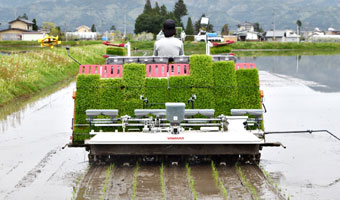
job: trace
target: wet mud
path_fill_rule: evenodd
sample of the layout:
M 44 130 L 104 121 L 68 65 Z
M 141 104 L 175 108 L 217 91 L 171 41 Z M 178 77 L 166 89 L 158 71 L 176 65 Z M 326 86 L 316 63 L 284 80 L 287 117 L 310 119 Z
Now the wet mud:
M 250 191 L 243 185 L 236 169 L 234 165 L 225 165 L 227 166 L 222 165 L 224 166 L 218 166 L 217 168 L 219 175 L 219 177 L 227 191 L 228 197 L 228 199 L 234 199 L 245 200 L 252 199 L 252 196 Z
M 165 166 L 164 171 L 165 191 L 166 200 L 167 199 L 174 199 L 172 200 L 179 199 L 183 200 L 188 199 L 192 199 L 193 197 L 188 183 L 187 176 L 187 171 L 185 167 L 186 166 L 179 166 L 173 165 L 175 166 L 169 165 L 171 166 Z
M 161 183 L 160 174 L 160 166 L 149 166 L 141 165 L 138 172 L 137 180 L 137 184 L 136 199 L 146 200 L 151 199 L 161 199 L 163 198 L 162 193 Z
M 265 176 L 259 167 L 255 165 L 242 165 L 240 167 L 245 177 L 251 185 L 255 188 L 257 196 L 261 199 L 268 200 L 282 200 L 284 199 L 278 191 L 274 188 L 273 183 L 269 183 Z
M 125 200 L 131 199 L 131 198 L 133 191 L 133 185 L 132 187 L 134 171 L 135 168 L 131 166 L 115 166 L 112 172 L 107 186 L 107 190 L 104 199 L 120 199 Z
M 191 170 L 191 175 L 194 181 L 194 186 L 197 193 L 198 199 L 212 199 L 216 200 L 220 199 L 224 199 L 223 195 L 218 187 L 217 183 L 215 181 L 211 167 L 209 164 L 203 164 L 201 165 L 196 165 L 190 166 Z
M 103 194 L 103 192 L 106 176 L 106 172 L 108 168 L 108 166 L 107 165 L 103 166 L 99 165 L 100 166 L 91 166 L 85 176 L 81 183 L 76 200 L 99 200 Z

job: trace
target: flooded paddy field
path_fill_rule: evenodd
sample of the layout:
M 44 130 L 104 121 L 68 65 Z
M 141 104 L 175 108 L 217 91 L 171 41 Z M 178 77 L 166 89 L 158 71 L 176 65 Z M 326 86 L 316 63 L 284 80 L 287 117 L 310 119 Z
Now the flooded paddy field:
M 340 194 L 340 142 L 325 133 L 301 134 L 267 135 L 267 141 L 281 141 L 287 148 L 263 148 L 260 167 L 252 165 L 220 165 L 216 162 L 216 168 L 222 187 L 217 184 L 210 164 L 190 165 L 190 182 L 188 178 L 188 169 L 185 164 L 173 165 L 164 164 L 162 173 L 160 164 L 154 165 L 139 164 L 123 165 L 89 165 L 85 148 L 62 148 L 69 142 L 73 105 L 72 93 L 76 84 L 73 82 L 28 102 L 16 102 L 13 106 L 7 105 L 0 110 L 0 199 L 130 199 L 134 197 L 140 199 L 207 199 L 281 199 L 337 199 Z M 251 58 L 241 58 L 240 62 L 255 62 L 260 70 L 261 88 L 264 92 L 267 111 L 264 116 L 266 131 L 321 129 L 327 129 L 339 137 L 340 129 L 338 117 L 340 110 L 340 79 L 339 55 L 331 56 L 274 56 Z

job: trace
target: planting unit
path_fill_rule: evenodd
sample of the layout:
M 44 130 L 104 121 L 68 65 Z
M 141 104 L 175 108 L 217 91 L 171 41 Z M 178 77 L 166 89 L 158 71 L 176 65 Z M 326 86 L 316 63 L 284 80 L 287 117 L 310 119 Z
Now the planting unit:
M 258 71 L 253 63 L 233 63 L 233 56 L 227 55 L 220 56 L 196 55 L 189 57 L 184 56 L 171 58 L 165 57 L 108 57 L 105 65 L 80 65 L 79 74 L 77 78 L 77 89 L 73 96 L 75 100 L 72 141 L 69 146 L 78 147 L 85 147 L 89 152 L 89 158 L 90 162 L 96 161 L 137 158 L 156 161 L 161 160 L 177 161 L 184 158 L 197 160 L 215 159 L 229 161 L 243 160 L 249 162 L 259 162 L 260 156 L 260 151 L 263 146 L 278 146 L 278 143 L 266 143 L 264 139 L 261 96 L 259 85 Z

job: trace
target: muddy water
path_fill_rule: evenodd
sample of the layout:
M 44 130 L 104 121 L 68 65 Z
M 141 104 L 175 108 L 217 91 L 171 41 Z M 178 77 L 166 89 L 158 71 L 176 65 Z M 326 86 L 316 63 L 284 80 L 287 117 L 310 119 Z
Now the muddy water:
M 191 199 L 193 198 L 191 192 L 188 182 L 187 177 L 187 171 L 185 167 L 186 166 L 165 166 L 164 171 L 165 190 L 167 199 Z
M 201 164 L 203 165 L 199 165 L 191 166 L 191 175 L 194 181 L 194 186 L 197 193 L 198 198 L 201 199 L 224 199 L 222 194 L 217 185 L 213 176 L 213 173 L 210 165 L 208 164 Z
M 99 199 L 104 195 L 103 192 L 104 186 L 105 184 L 106 174 L 108 167 L 109 166 L 91 166 L 85 176 L 79 188 L 79 191 L 76 199 L 79 200 L 94 200 Z
M 242 183 L 237 171 L 236 170 L 235 166 L 230 166 L 226 165 L 228 166 L 218 166 L 217 168 L 219 175 L 221 182 L 222 180 L 223 185 L 226 189 L 228 194 L 228 199 L 241 199 L 243 200 L 252 199 L 252 195 L 250 191 L 246 188 L 244 186 Z
M 339 54 L 332 56 L 275 56 L 251 58 L 242 59 L 242 61 L 255 62 L 260 69 L 261 86 L 265 93 L 265 103 L 268 111 L 264 116 L 266 131 L 289 130 L 327 129 L 339 137 L 340 135 L 339 117 L 340 107 L 340 78 Z M 284 194 L 288 195 L 293 199 L 339 199 L 340 193 L 340 142 L 326 134 L 322 133 L 316 133 L 311 135 L 307 134 L 283 135 L 267 135 L 267 141 L 281 141 L 288 149 L 278 148 L 265 148 L 262 152 L 262 157 L 261 164 L 272 176 L 281 188 Z
M 255 189 L 257 192 L 257 196 L 261 199 L 273 200 L 275 199 L 279 200 L 284 198 L 280 196 L 279 192 L 274 188 L 273 184 L 268 181 L 258 166 L 250 165 L 244 165 L 240 167 L 245 177 L 248 181 Z
M 107 187 L 107 191 L 104 199 L 131 199 L 131 198 L 133 191 L 133 187 L 132 185 L 133 181 L 133 177 L 135 168 L 134 167 L 122 166 L 116 166 L 113 171 L 109 180 Z
M 162 191 L 160 179 L 160 167 L 158 166 L 145 166 L 141 165 L 139 169 L 137 179 L 137 189 L 136 198 L 139 199 L 162 199 Z
M 69 141 L 71 120 L 73 107 L 72 94 L 75 84 L 71 83 L 64 86 L 56 92 L 48 91 L 50 95 L 42 94 L 37 98 L 35 102 L 17 103 L 13 106 L 7 105 L 1 109 L 0 124 L 0 153 L 1 157 L 0 164 L 0 199 L 71 199 L 73 188 L 76 184 L 77 179 L 82 176 L 84 171 L 87 167 L 87 155 L 83 149 L 61 149 Z M 13 113 L 8 115 L 11 111 Z

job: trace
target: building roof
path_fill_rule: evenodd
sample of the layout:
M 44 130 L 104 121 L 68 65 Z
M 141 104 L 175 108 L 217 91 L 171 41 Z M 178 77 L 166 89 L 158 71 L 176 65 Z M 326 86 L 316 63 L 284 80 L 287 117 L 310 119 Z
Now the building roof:
M 84 28 L 91 29 L 89 27 L 85 25 L 82 25 L 76 28 L 77 30 L 83 27 L 86 27 Z
M 38 32 L 25 32 L 22 34 L 44 34 L 46 33 Z
M 24 29 L 16 28 L 10 28 L 8 29 L 0 30 L 0 32 L 3 32 L 11 30 L 16 30 L 26 32 L 31 32 L 33 31 Z
M 275 37 L 284 37 L 284 33 L 287 31 L 283 30 L 275 30 Z M 267 31 L 265 35 L 267 37 L 274 37 L 274 31 Z
M 16 18 L 18 19 L 9 22 L 9 24 L 11 24 L 17 21 L 20 21 L 25 23 L 28 24 L 32 25 L 33 23 L 34 22 L 21 18 Z
M 239 27 L 242 26 L 253 26 L 255 25 L 249 22 L 245 22 L 241 24 L 236 25 Z

